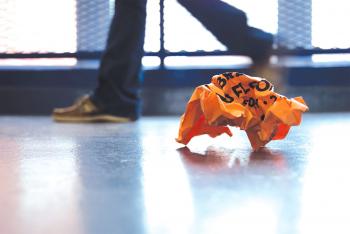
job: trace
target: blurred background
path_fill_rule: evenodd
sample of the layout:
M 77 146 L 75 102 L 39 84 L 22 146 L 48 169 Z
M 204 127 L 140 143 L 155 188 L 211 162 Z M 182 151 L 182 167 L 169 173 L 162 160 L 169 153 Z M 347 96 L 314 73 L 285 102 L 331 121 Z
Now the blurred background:
M 96 85 L 97 68 L 105 43 L 111 18 L 114 12 L 114 0 L 0 0 L 0 114 L 50 114 L 53 107 L 68 105 L 77 97 L 92 90 Z M 350 93 L 350 33 L 345 22 L 350 22 L 350 3 L 345 0 L 250 0 L 224 0 L 229 4 L 241 9 L 247 13 L 249 25 L 274 34 L 275 38 L 273 55 L 271 59 L 272 69 L 283 70 L 283 78 L 286 86 L 285 95 L 304 96 L 312 111 L 349 111 L 350 107 L 347 103 Z M 143 115 L 164 115 L 181 114 L 195 86 L 209 82 L 212 75 L 226 71 L 241 71 L 249 74 L 250 58 L 228 52 L 226 47 L 221 43 L 175 0 L 148 0 L 146 34 L 144 47 L 146 54 L 143 60 L 144 71 L 143 106 Z

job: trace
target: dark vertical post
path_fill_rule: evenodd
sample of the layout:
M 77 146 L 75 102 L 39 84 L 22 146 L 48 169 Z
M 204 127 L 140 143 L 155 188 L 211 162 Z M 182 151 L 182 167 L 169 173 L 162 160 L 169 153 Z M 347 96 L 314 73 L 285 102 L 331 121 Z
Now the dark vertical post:
M 160 3 L 160 48 L 159 55 L 161 61 L 160 68 L 160 69 L 164 69 L 164 61 L 165 55 L 164 38 L 164 0 L 160 0 L 159 5 Z
M 311 23 L 312 15 L 312 0 L 278 0 L 278 27 L 277 44 L 291 49 L 300 48 L 304 48 L 308 49 L 312 48 L 311 33 L 312 27 Z

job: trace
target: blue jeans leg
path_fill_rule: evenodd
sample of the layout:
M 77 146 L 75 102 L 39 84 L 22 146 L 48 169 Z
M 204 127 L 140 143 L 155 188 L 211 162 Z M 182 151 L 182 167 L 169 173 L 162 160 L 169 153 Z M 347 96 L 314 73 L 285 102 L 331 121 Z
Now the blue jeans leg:
M 143 48 L 145 32 L 146 8 L 147 0 L 116 0 L 115 9 L 115 14 L 112 20 L 109 32 L 106 48 L 101 60 L 98 77 L 98 85 L 91 97 L 92 101 L 105 112 L 121 116 L 137 118 L 140 112 L 140 100 L 139 95 L 141 70 L 142 66 L 141 60 L 144 53 Z

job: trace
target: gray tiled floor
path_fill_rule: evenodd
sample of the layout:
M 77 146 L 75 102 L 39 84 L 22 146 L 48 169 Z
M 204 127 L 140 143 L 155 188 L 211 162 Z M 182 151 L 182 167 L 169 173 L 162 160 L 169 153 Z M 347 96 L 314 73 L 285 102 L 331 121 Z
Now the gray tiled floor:
M 264 152 L 252 153 L 244 132 L 236 131 L 233 139 L 225 136 L 214 139 L 204 136 L 193 139 L 187 149 L 175 142 L 179 118 L 144 118 L 137 122 L 125 124 L 56 124 L 46 117 L 0 117 L 0 233 L 55 233 L 59 234 L 100 233 L 236 233 L 292 233 L 350 233 L 350 168 L 350 154 L 348 149 L 350 126 L 350 113 L 332 114 L 307 114 L 301 126 L 292 129 L 287 139 L 270 143 Z

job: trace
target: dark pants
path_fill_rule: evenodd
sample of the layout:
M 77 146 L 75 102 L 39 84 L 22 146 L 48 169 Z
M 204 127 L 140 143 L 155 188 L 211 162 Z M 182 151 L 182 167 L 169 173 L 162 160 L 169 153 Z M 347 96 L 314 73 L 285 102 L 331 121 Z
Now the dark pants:
M 208 29 L 221 43 L 225 45 L 230 52 L 246 55 L 252 58 L 253 62 L 258 63 L 270 52 L 273 41 L 273 36 L 259 29 L 248 26 L 246 14 L 242 11 L 226 3 L 219 0 L 177 0 L 184 7 Z
M 143 49 L 145 30 L 146 10 L 146 4 L 147 0 L 116 0 L 115 9 L 115 14 L 112 20 L 109 32 L 106 48 L 100 64 L 98 79 L 98 85 L 92 96 L 92 101 L 100 108 L 106 112 L 120 116 L 136 118 L 140 115 L 140 102 L 139 93 L 140 85 L 141 63 L 142 57 L 144 52 Z
M 112 21 L 105 52 L 101 61 L 98 79 L 98 86 L 92 96 L 92 100 L 95 104 L 106 112 L 116 115 L 137 118 L 140 113 L 140 105 L 139 90 L 140 86 L 141 62 L 143 54 L 143 49 L 145 30 L 146 8 L 146 0 L 116 0 L 116 5 L 115 14 Z M 221 42 L 227 46 L 228 50 L 234 53 L 239 53 L 247 55 L 254 59 L 259 58 L 260 54 L 264 53 L 266 48 L 270 49 L 272 42 L 272 35 L 248 26 L 246 16 L 244 12 L 225 3 L 218 0 L 177 0 L 182 5 L 208 29 Z

